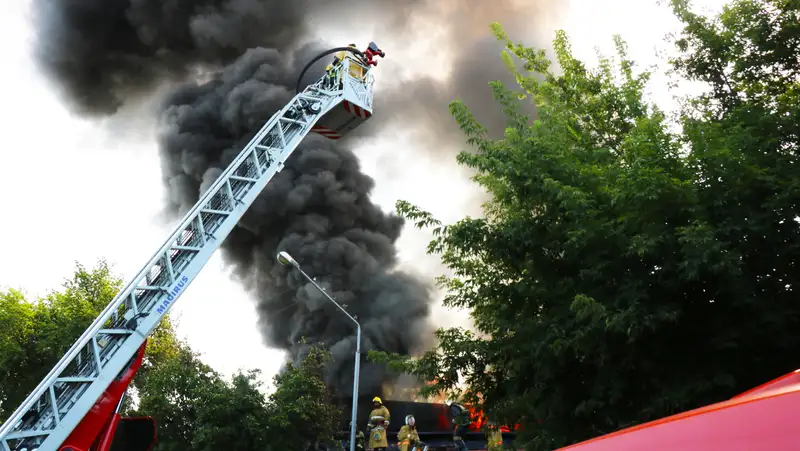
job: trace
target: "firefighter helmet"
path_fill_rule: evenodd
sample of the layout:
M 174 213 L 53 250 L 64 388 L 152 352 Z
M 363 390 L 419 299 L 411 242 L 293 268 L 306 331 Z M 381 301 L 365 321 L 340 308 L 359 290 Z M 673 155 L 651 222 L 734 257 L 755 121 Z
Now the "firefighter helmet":
M 381 398 L 376 396 L 376 397 L 373 398 L 372 402 L 375 403 L 382 404 L 382 402 Z

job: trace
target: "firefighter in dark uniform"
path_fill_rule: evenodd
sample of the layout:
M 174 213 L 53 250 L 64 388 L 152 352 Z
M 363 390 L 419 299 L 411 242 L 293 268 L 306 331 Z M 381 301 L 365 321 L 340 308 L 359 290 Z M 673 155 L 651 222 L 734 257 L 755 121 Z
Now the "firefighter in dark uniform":
M 458 451 L 469 451 L 464 441 L 464 436 L 468 429 L 468 427 L 471 422 L 468 411 L 463 406 L 456 402 L 452 402 L 450 405 L 451 413 L 453 417 L 452 421 L 454 426 L 453 433 L 453 441 Z

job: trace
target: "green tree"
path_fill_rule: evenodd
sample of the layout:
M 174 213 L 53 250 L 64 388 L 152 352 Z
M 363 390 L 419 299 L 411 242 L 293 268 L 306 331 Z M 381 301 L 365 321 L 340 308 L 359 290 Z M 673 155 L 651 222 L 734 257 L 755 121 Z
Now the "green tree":
M 273 430 L 269 449 L 277 451 L 291 449 L 303 450 L 320 443 L 332 444 L 334 435 L 340 428 L 341 410 L 334 404 L 331 393 L 324 382 L 325 366 L 331 359 L 330 352 L 319 346 L 309 346 L 307 355 L 298 365 L 288 364 L 282 373 L 275 376 L 274 380 L 276 391 L 269 396 L 270 425 Z
M 180 343 L 177 352 L 149 371 L 144 382 L 138 381 L 139 402 L 137 408 L 129 413 L 153 416 L 158 422 L 159 442 L 156 449 L 162 451 L 194 450 L 209 451 L 223 447 L 245 451 L 281 450 L 292 449 L 304 450 L 317 443 L 330 443 L 339 426 L 340 411 L 333 403 L 323 379 L 323 369 L 330 357 L 328 351 L 318 347 L 311 347 L 308 355 L 298 366 L 290 365 L 274 378 L 275 391 L 266 399 L 262 393 L 257 371 L 236 374 L 230 383 L 202 362 L 184 343 Z
M 191 450 L 201 451 L 218 449 L 222 446 L 240 450 L 265 450 L 269 436 L 267 404 L 257 379 L 257 372 L 236 375 L 230 383 L 207 365 L 184 342 L 179 342 L 177 348 L 155 366 L 150 367 L 141 379 L 137 377 L 135 384 L 138 397 L 138 406 L 128 414 L 153 416 L 158 426 L 158 443 L 155 450 L 168 451 Z
M 23 293 L 17 290 L 10 290 L 4 293 L 0 293 L 0 422 L 4 421 L 11 413 L 23 395 L 21 392 L 28 390 L 26 382 L 26 359 L 34 357 L 27 354 L 28 342 L 34 327 L 34 309 L 32 305 L 26 302 Z
M 267 400 L 257 371 L 241 372 L 228 380 L 204 363 L 185 341 L 178 338 L 172 321 L 166 316 L 149 338 L 144 361 L 132 384 L 131 396 L 127 397 L 123 413 L 130 415 L 148 415 L 156 419 L 158 428 L 158 451 L 210 451 L 224 447 L 245 451 L 300 449 L 306 444 L 330 441 L 338 425 L 339 415 L 323 382 L 323 366 L 331 356 L 324 349 L 312 346 L 308 355 L 298 366 L 289 366 L 286 372 L 275 377 L 276 392 Z M 74 275 L 65 282 L 63 290 L 51 293 L 41 299 L 29 301 L 19 289 L 0 293 L 0 421 L 5 420 L 56 363 L 77 338 L 115 296 L 121 286 L 121 280 L 113 274 L 106 262 L 102 261 L 91 270 L 77 264 Z
M 21 291 L 12 289 L 0 294 L 0 422 L 8 417 L 58 361 L 96 316 L 115 296 L 121 285 L 121 280 L 112 274 L 106 261 L 100 261 L 94 268 L 88 269 L 78 263 L 72 277 L 64 282 L 62 291 L 55 291 L 34 302 L 29 301 Z
M 398 210 L 421 227 L 433 227 L 435 236 L 429 247 L 455 274 L 441 280 L 448 306 L 470 309 L 479 335 L 458 329 L 438 330 L 439 346 L 415 361 L 373 352 L 373 357 L 434 383 L 426 391 L 458 391 L 462 379 L 464 399 L 481 404 L 501 421 L 522 423 L 520 442 L 528 449 L 547 450 L 724 398 L 795 369 L 800 312 L 791 290 L 798 277 L 798 158 L 798 2 L 771 0 L 737 0 L 714 20 L 694 15 L 685 1 L 673 0 L 673 8 L 686 26 L 676 43 L 682 54 L 672 62 L 679 75 L 711 83 L 711 93 L 690 100 L 681 115 L 682 133 L 671 135 L 664 114 L 643 99 L 648 72 L 637 73 L 621 39 L 616 38 L 617 61 L 601 57 L 598 70 L 590 70 L 572 55 L 566 34 L 559 32 L 554 43 L 560 74 L 553 73 L 544 52 L 513 43 L 496 23 L 492 30 L 507 47 L 502 57 L 538 110 L 535 122 L 518 112 L 520 99 L 499 83 L 491 84 L 496 98 L 505 110 L 508 125 L 503 139 L 491 140 L 462 102 L 451 103 L 451 111 L 476 152 L 462 152 L 457 160 L 475 170 L 475 180 L 493 196 L 485 207 L 485 218 L 467 218 L 447 226 L 413 205 L 398 201 Z M 516 71 L 513 57 L 523 60 L 524 72 Z

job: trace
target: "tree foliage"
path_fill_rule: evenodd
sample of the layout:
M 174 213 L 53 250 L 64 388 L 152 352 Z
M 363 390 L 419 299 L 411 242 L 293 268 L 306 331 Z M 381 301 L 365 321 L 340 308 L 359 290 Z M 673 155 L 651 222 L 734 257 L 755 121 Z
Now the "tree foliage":
M 161 334 L 156 336 L 149 342 L 148 353 L 155 352 L 147 358 L 134 381 L 138 402 L 135 408 L 129 408 L 128 415 L 147 415 L 156 419 L 158 427 L 158 443 L 156 449 L 162 451 L 174 451 L 191 450 L 202 451 L 218 449 L 221 443 L 232 449 L 253 450 L 271 449 L 267 446 L 270 432 L 267 402 L 262 392 L 257 372 L 237 373 L 230 382 L 206 364 L 185 343 L 174 338 L 174 331 L 170 328 L 163 328 Z
M 289 364 L 282 373 L 275 376 L 276 391 L 269 396 L 270 423 L 273 429 L 269 450 L 306 449 L 319 443 L 332 443 L 334 434 L 338 430 L 341 411 L 333 402 L 332 395 L 324 382 L 325 366 L 331 359 L 330 353 L 322 347 L 310 346 L 308 354 L 298 365 Z
M 228 381 L 204 363 L 185 343 L 179 342 L 172 357 L 163 360 L 160 364 L 137 376 L 135 383 L 139 396 L 138 406 L 130 415 L 148 415 L 157 419 L 159 439 L 158 451 L 194 450 L 199 451 L 217 450 L 222 446 L 237 450 L 266 451 L 292 449 L 304 450 L 319 443 L 332 442 L 338 423 L 340 412 L 333 402 L 323 381 L 322 367 L 330 357 L 325 349 L 311 346 L 309 355 L 297 366 L 288 365 L 283 372 L 274 377 L 275 391 L 266 399 L 263 393 L 258 371 L 240 372 Z
M 398 211 L 421 227 L 433 227 L 435 236 L 427 250 L 439 255 L 455 276 L 439 280 L 447 292 L 446 306 L 470 309 L 478 335 L 461 329 L 439 330 L 439 346 L 415 361 L 373 352 L 373 357 L 432 382 L 427 391 L 457 391 L 469 401 L 481 403 L 497 420 L 522 423 L 521 443 L 528 449 L 547 450 L 731 396 L 792 370 L 800 338 L 791 332 L 800 328 L 800 311 L 793 292 L 798 275 L 798 147 L 800 46 L 798 42 L 798 3 L 785 0 L 736 0 L 713 20 L 694 14 L 685 0 L 672 0 L 673 10 L 686 26 L 676 43 L 680 55 L 672 61 L 675 72 L 686 78 L 709 83 L 709 93 L 690 99 L 681 113 L 679 134 L 670 133 L 665 115 L 642 95 L 650 74 L 636 70 L 621 39 L 615 38 L 617 58 L 600 57 L 598 68 L 591 70 L 573 56 L 567 35 L 557 32 L 554 47 L 560 74 L 555 74 L 544 52 L 512 42 L 497 23 L 492 26 L 496 37 L 507 46 L 502 57 L 528 98 L 520 98 L 498 82 L 490 85 L 508 120 L 504 138 L 493 141 L 462 102 L 451 103 L 452 114 L 476 152 L 461 152 L 457 161 L 475 170 L 475 181 L 491 193 L 483 218 L 468 218 L 444 226 L 429 213 L 401 200 Z M 520 113 L 521 101 L 533 101 L 537 107 L 536 121 Z M 515 58 L 525 67 L 518 72 Z
M 12 289 L 0 294 L 0 421 L 4 421 L 38 384 L 103 308 L 111 301 L 121 286 L 121 280 L 113 275 L 107 263 L 101 260 L 95 268 L 88 269 L 79 264 L 72 277 L 64 282 L 62 291 L 53 292 L 34 303 L 29 302 L 21 291 Z
M 130 415 L 146 415 L 155 418 L 158 428 L 157 451 L 209 451 L 224 448 L 246 451 L 301 449 L 318 442 L 330 442 L 338 425 L 339 411 L 332 403 L 322 378 L 322 367 L 330 357 L 326 350 L 312 346 L 306 359 L 275 377 L 275 392 L 267 399 L 257 371 L 239 372 L 230 381 L 204 363 L 185 341 L 178 338 L 172 322 L 167 316 L 150 337 L 142 366 L 133 382 L 123 413 Z M 63 290 L 51 293 L 41 299 L 31 301 L 18 289 L 0 293 L 0 421 L 5 420 L 33 389 L 85 329 L 114 297 L 121 286 L 121 281 L 102 260 L 94 269 L 87 269 L 78 264 L 74 276 L 65 282 Z

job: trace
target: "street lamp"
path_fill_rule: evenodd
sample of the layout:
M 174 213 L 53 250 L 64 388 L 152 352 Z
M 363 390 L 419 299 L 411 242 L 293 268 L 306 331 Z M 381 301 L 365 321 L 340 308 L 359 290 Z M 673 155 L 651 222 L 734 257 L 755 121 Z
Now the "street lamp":
M 277 254 L 277 259 L 282 265 L 294 267 L 330 301 L 340 310 L 356 325 L 357 331 L 357 345 L 355 353 L 354 380 L 353 386 L 350 440 L 350 451 L 355 451 L 355 440 L 356 434 L 357 412 L 358 392 L 359 386 L 360 364 L 361 327 L 359 322 L 349 313 L 331 296 L 327 293 L 325 289 L 318 285 L 314 279 L 304 272 L 297 261 L 287 252 L 282 251 Z

